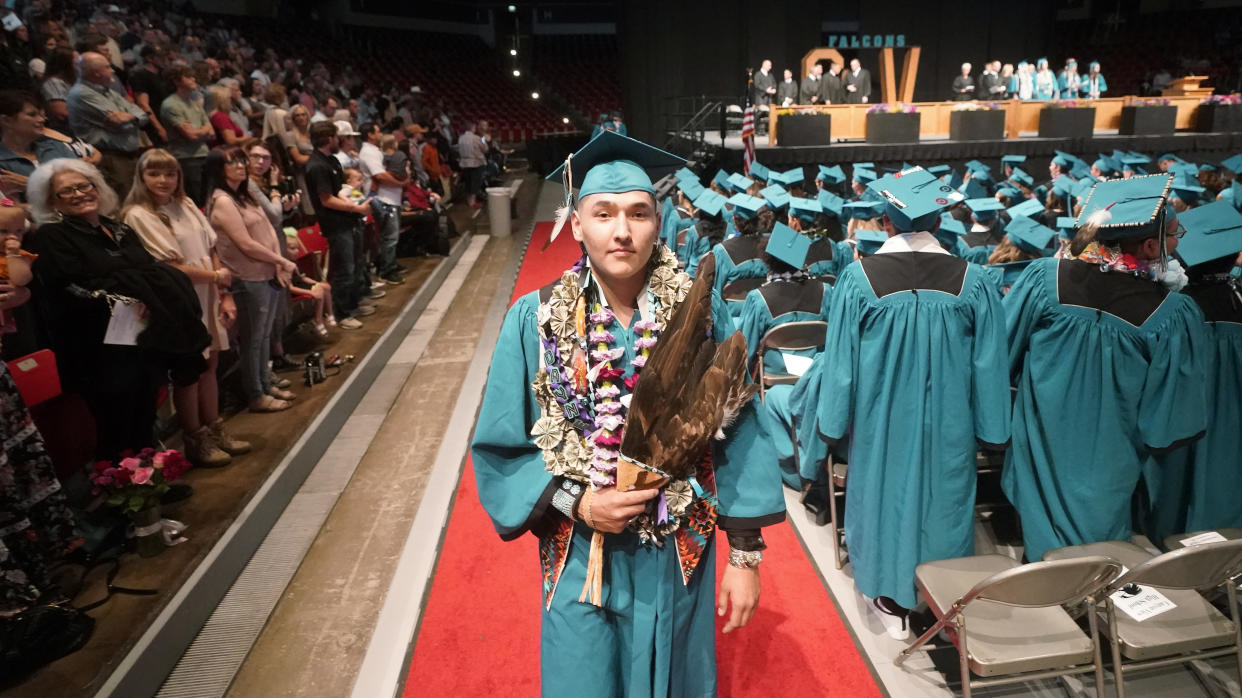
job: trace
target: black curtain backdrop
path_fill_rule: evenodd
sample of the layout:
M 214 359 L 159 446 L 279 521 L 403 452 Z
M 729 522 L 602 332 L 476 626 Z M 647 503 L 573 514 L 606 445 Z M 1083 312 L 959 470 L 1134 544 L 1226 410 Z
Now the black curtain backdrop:
M 784 67 L 792 68 L 798 80 L 798 61 L 808 49 L 826 44 L 822 29 L 824 22 L 856 26 L 859 34 L 904 34 L 908 44 L 922 46 L 915 96 L 916 101 L 948 100 L 950 85 L 965 60 L 972 63 L 977 78 L 984 62 L 994 58 L 1008 64 L 1047 56 L 1054 71 L 1059 70 L 1066 56 L 1047 55 L 1055 6 L 1049 3 L 1010 4 L 969 0 L 953 3 L 917 3 L 906 0 L 835 1 L 831 0 L 770 0 L 760 3 L 725 0 L 709 3 L 680 0 L 634 0 L 616 3 L 620 77 L 629 133 L 635 137 L 663 143 L 661 115 L 669 109 L 669 97 L 696 95 L 732 95 L 740 102 L 748 66 L 757 69 L 763 58 L 771 58 L 778 80 Z M 880 99 L 877 49 L 841 49 L 846 60 L 857 56 L 875 80 L 873 102 Z M 1075 55 L 1081 68 L 1091 59 L 1089 49 Z M 895 70 L 900 74 L 904 49 L 895 49 Z

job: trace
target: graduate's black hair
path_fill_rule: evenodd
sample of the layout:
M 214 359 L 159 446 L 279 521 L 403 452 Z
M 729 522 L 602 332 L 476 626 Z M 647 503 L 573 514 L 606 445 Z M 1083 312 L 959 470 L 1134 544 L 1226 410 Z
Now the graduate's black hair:
M 776 220 L 776 213 L 766 206 L 761 208 L 757 214 L 758 230 L 761 234 L 765 235 L 770 234 L 774 227 Z
M 734 225 L 740 235 L 752 235 L 757 233 L 759 229 L 759 221 L 756 217 L 748 219 L 738 215 L 734 215 Z

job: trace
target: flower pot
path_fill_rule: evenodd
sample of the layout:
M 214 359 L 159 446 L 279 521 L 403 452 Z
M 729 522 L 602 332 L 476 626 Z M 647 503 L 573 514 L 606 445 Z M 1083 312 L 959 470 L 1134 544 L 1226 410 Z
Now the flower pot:
M 1139 106 L 1126 106 L 1122 108 L 1119 131 L 1119 135 L 1172 135 L 1176 128 L 1177 106 L 1171 106 L 1141 105 Z
M 1242 131 L 1242 104 L 1202 104 L 1198 107 L 1196 123 L 1196 132 L 1233 132 Z
M 829 145 L 831 141 L 831 116 L 827 114 L 815 114 L 789 114 L 778 117 L 777 135 L 780 146 L 816 146 Z
M 162 518 L 159 506 L 155 506 L 140 511 L 131 513 L 130 517 L 135 529 L 134 537 L 138 554 L 142 557 L 153 557 L 160 554 L 166 546 L 163 535 L 161 523 Z
M 1001 110 L 963 110 L 950 112 L 950 139 L 956 141 L 1001 140 L 1005 138 L 1005 112 Z
M 915 143 L 919 142 L 920 120 L 920 113 L 909 113 L 899 112 L 897 113 L 872 113 L 866 115 L 866 142 L 870 144 L 888 144 Z
M 1042 138 L 1089 138 L 1093 136 L 1094 128 L 1095 108 L 1064 108 L 1046 107 L 1040 113 L 1038 135 Z

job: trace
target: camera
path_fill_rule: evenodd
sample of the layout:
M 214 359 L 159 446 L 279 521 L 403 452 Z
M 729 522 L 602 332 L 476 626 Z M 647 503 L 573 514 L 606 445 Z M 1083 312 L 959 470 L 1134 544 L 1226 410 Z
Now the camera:
M 297 186 L 295 180 L 292 176 L 285 176 L 277 188 L 282 196 L 289 196 L 293 194 L 297 191 Z
M 305 386 L 310 387 L 325 380 L 325 367 L 324 358 L 322 352 L 315 351 L 308 354 L 305 358 L 303 364 L 304 382 Z

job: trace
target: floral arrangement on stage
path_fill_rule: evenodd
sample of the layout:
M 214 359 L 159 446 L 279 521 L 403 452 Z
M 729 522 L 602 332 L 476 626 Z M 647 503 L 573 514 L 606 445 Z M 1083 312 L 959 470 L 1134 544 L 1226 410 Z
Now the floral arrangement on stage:
M 1164 98 L 1134 98 L 1127 106 L 1141 107 L 1152 106 L 1171 106 L 1172 104 L 1171 100 Z
M 1082 101 L 1076 100 L 1054 100 L 1047 103 L 1047 108 L 1060 109 L 1082 109 L 1093 108 L 1096 106 L 1089 100 Z
M 828 105 L 821 105 L 817 106 L 778 107 L 773 110 L 778 118 L 782 116 L 798 114 L 830 114 L 830 111 L 824 107 Z
M 953 111 L 989 111 L 1002 110 L 1003 106 L 1001 103 L 992 101 L 980 102 L 974 100 L 969 102 L 962 102 L 954 105 Z
M 896 103 L 877 103 L 869 108 L 866 113 L 869 114 L 888 114 L 905 113 L 912 114 L 917 112 L 916 106 L 912 104 Z
M 1200 104 L 1223 105 L 1233 105 L 1242 104 L 1242 96 L 1236 95 L 1212 95 L 1202 100 Z

